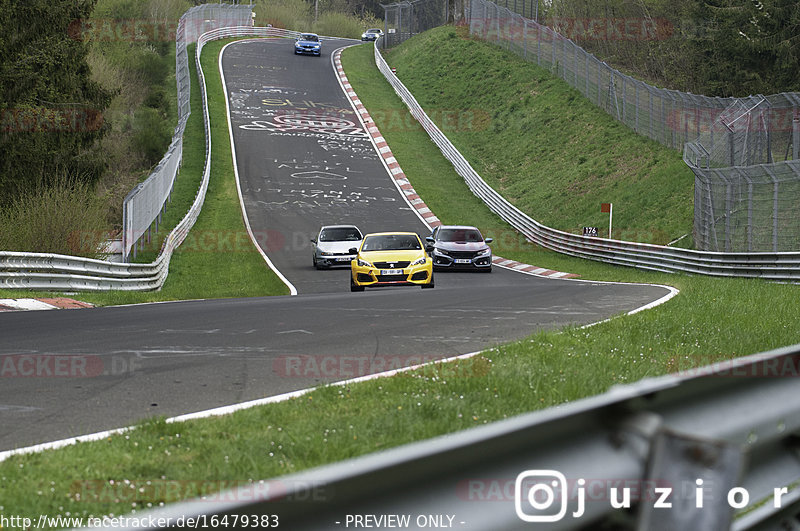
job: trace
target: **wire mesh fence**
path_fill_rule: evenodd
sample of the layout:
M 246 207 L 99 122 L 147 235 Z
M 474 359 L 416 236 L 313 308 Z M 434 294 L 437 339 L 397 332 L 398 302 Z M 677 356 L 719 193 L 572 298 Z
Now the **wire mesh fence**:
M 179 120 L 168 151 L 148 178 L 133 189 L 126 197 L 123 204 L 123 224 L 122 245 L 123 261 L 128 261 L 131 253 L 135 259 L 138 243 L 150 238 L 153 228 L 157 231 L 163 213 L 169 200 L 182 158 L 182 139 L 187 120 L 190 113 L 190 72 L 187 51 L 187 46 L 195 41 L 205 32 L 219 28 L 251 25 L 251 7 L 247 5 L 203 4 L 189 9 L 181 18 L 176 29 L 176 72 L 178 111 Z
M 410 0 L 383 6 L 384 10 L 384 38 L 381 42 L 384 47 L 392 47 L 419 33 L 448 23 L 451 16 L 450 0 Z
M 592 102 L 635 131 L 676 150 L 681 150 L 686 142 L 693 140 L 702 132 L 709 129 L 718 115 L 736 101 L 732 98 L 710 97 L 658 88 L 624 74 L 605 63 L 553 29 L 522 16 L 510 9 L 485 0 L 471 0 L 468 17 L 463 23 L 468 25 L 471 35 L 497 44 L 550 71 L 563 79 Z
M 695 197 L 694 234 L 696 247 L 703 249 L 728 252 L 789 251 L 800 249 L 800 96 L 796 92 L 767 96 L 758 96 L 737 100 L 719 114 L 712 126 L 684 146 L 684 160 L 695 174 Z
M 436 25 L 437 18 L 418 14 L 436 12 L 457 23 L 467 25 L 471 35 L 505 48 L 559 76 L 595 104 L 632 129 L 670 148 L 683 151 L 684 159 L 695 174 L 695 203 L 694 240 L 697 249 L 724 252 L 788 251 L 800 249 L 800 173 L 796 162 L 800 157 L 800 93 L 790 93 L 742 98 L 711 97 L 655 87 L 618 71 L 554 30 L 528 18 L 538 16 L 537 0 L 501 0 L 504 6 L 485 0 L 469 0 L 463 16 L 445 0 L 418 0 L 384 6 L 388 28 L 386 46 L 393 46 L 414 34 Z M 620 38 L 631 38 L 621 33 Z

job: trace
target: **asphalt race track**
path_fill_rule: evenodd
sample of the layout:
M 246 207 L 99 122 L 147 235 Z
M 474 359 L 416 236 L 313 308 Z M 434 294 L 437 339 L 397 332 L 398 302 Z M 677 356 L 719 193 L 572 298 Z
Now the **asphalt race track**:
M 323 57 L 293 56 L 291 41 L 241 41 L 226 48 L 223 57 L 243 197 L 251 227 L 276 267 L 296 286 L 299 296 L 181 302 L 81 310 L 0 313 L 0 451 L 127 425 L 153 415 L 172 416 L 278 394 L 419 360 L 471 352 L 530 334 L 538 329 L 593 322 L 645 305 L 669 293 L 665 288 L 545 279 L 495 268 L 492 274 L 436 273 L 436 289 L 400 288 L 349 293 L 348 270 L 316 271 L 311 264 L 310 239 L 322 224 L 353 222 L 364 231 L 413 230 L 424 236 L 429 231 L 394 186 L 335 79 L 329 53 L 346 42 L 325 41 Z
M 415 231 L 424 237 L 431 231 L 414 213 L 389 176 L 367 134 L 338 83 L 329 57 L 334 50 L 353 41 L 324 41 L 322 57 L 294 56 L 290 42 L 278 40 L 252 40 L 226 46 L 222 59 L 242 193 L 251 228 L 274 264 L 301 293 L 339 292 L 349 287 L 346 268 L 335 271 L 316 271 L 313 267 L 310 239 L 317 234 L 321 225 L 347 223 L 358 225 L 364 233 L 391 230 Z

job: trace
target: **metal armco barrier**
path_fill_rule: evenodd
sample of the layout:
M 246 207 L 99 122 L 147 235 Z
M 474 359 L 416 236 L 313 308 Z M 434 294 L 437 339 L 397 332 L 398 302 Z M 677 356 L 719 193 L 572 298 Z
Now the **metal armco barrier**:
M 128 262 L 131 251 L 135 260 L 138 242 L 142 243 L 145 236 L 150 240 L 153 224 L 157 230 L 171 193 L 182 160 L 183 134 L 191 110 L 189 105 L 191 84 L 187 50 L 188 45 L 197 41 L 200 34 L 222 27 L 238 27 L 250 24 L 251 16 L 251 6 L 239 6 L 220 4 L 203 4 L 189 9 L 180 18 L 176 33 L 176 74 L 178 109 L 178 121 L 168 151 L 147 179 L 133 188 L 125 198 L 123 204 L 123 218 L 122 245 L 123 261 Z
M 115 290 L 134 290 L 143 291 L 160 289 L 166 280 L 173 251 L 183 242 L 200 213 L 208 185 L 211 155 L 211 141 L 205 79 L 200 63 L 200 57 L 204 44 L 214 40 L 235 37 L 293 37 L 298 33 L 276 28 L 256 28 L 247 26 L 217 29 L 204 34 L 198 39 L 195 57 L 202 95 L 206 146 L 205 162 L 202 181 L 191 208 L 179 224 L 166 238 L 157 259 L 150 264 L 116 263 L 64 255 L 0 251 L 0 287 L 24 289 L 95 291 Z
M 800 440 L 800 407 L 796 406 L 800 388 L 800 345 L 609 389 L 604 394 L 457 433 L 270 480 L 256 481 L 231 491 L 145 513 L 136 512 L 127 529 L 191 527 L 193 521 L 231 525 L 235 518 L 277 517 L 280 527 L 294 530 L 355 528 L 355 517 L 371 518 L 375 528 L 404 527 L 377 524 L 378 519 L 410 517 L 411 529 L 427 528 L 419 522 L 453 522 L 444 527 L 489 530 L 623 529 L 640 531 L 797 529 L 800 506 Z M 544 495 L 552 484 L 550 505 L 531 506 L 527 496 L 535 487 Z M 625 488 L 629 493 L 628 509 L 623 506 Z
M 733 253 L 698 251 L 640 243 L 598 238 L 569 233 L 548 227 L 536 221 L 511 204 L 487 184 L 428 116 L 411 93 L 392 72 L 379 51 L 380 44 L 376 44 L 374 53 L 376 65 L 409 109 L 475 195 L 481 199 L 493 211 L 532 242 L 548 249 L 573 256 L 614 264 L 664 272 L 680 272 L 716 276 L 761 278 L 786 281 L 800 279 L 800 252 L 779 252 Z

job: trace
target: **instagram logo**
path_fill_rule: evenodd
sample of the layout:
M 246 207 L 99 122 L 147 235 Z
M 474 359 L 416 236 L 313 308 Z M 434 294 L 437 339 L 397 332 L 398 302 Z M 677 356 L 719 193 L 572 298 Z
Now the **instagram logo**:
M 514 492 L 515 508 L 518 517 L 522 520 L 528 522 L 553 522 L 561 520 L 565 516 L 567 509 L 567 479 L 561 472 L 554 470 L 528 470 L 519 474 L 516 479 Z M 558 497 L 557 511 L 554 505 Z

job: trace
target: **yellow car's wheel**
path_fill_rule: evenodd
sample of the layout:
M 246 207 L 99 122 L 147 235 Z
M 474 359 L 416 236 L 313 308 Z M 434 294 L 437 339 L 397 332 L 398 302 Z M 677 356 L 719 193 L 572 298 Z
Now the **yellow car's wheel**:
M 364 286 L 358 286 L 353 280 L 351 275 L 350 280 L 350 288 L 351 292 L 362 292 L 366 289 L 365 288 Z

